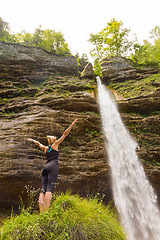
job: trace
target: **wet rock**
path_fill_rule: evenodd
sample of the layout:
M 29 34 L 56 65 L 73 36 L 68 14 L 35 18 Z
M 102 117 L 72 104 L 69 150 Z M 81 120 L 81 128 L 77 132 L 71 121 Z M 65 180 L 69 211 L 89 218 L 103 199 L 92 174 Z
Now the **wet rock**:
M 23 65 L 29 64 L 31 68 L 37 67 L 36 68 L 46 69 L 46 68 L 52 72 L 56 72 L 55 73 L 59 72 L 62 74 L 78 74 L 78 72 L 77 61 L 75 57 L 71 56 L 61 56 L 53 54 L 50 53 L 42 49 L 38 48 L 19 45 L 8 43 L 0 42 L 0 61 L 3 61 L 7 60 L 15 64 L 12 67 L 13 68 L 16 64 L 20 63 L 22 66 L 22 62 L 26 64 Z M 23 75 L 23 69 L 21 70 L 16 70 L 15 68 L 14 72 L 14 76 L 18 76 Z
M 85 67 L 81 74 L 80 78 L 96 79 L 95 78 L 96 76 L 95 75 L 92 64 L 90 63 L 88 63 Z
M 104 146 L 101 126 L 101 122 L 96 100 L 94 94 L 89 94 L 95 89 L 95 81 L 88 78 L 84 78 L 80 79 L 74 75 L 74 77 L 68 74 L 76 74 L 77 62 L 74 57 L 67 57 L 52 55 L 40 49 L 32 48 L 11 44 L 0 43 L 0 80 L 1 87 L 0 98 L 0 142 L 1 140 L 0 149 L 0 204 L 3 206 L 10 206 L 19 204 L 19 198 L 25 190 L 25 186 L 29 185 L 39 189 L 41 182 L 41 171 L 46 161 L 45 155 L 37 146 L 26 141 L 27 137 L 33 137 L 47 146 L 46 135 L 55 134 L 58 138 L 76 117 L 79 120 L 67 138 L 60 146 L 59 173 L 57 186 L 56 187 L 58 191 L 65 191 L 68 189 L 83 196 L 99 192 L 105 194 L 105 202 L 111 200 L 112 196 L 110 179 L 110 173 Z M 157 116 L 143 119 L 142 117 L 132 117 L 126 114 L 121 114 L 130 131 L 135 130 L 137 140 L 141 143 L 143 147 L 138 156 L 143 160 L 149 159 L 147 166 L 145 170 L 159 195 L 159 169 L 152 166 L 149 162 L 159 158 L 159 150 L 157 147 L 159 139 L 156 127 L 159 120 Z M 124 103 L 121 99 L 119 106 L 121 112 L 139 111 L 143 112 L 147 109 L 153 110 L 153 100 L 158 96 L 150 96 L 150 101 L 146 98 L 129 99 Z M 152 147 L 144 147 L 147 142 L 152 142 Z M 143 132 L 144 128 L 149 130 L 149 133 Z M 157 97 L 157 106 L 160 104 Z M 119 70 L 115 67 L 117 75 Z
M 118 101 L 119 110 L 122 112 L 131 113 L 136 112 L 134 113 L 148 114 L 151 112 L 156 111 L 160 111 L 160 96 L 159 92 L 156 92 L 149 95 L 136 97 L 137 98 L 132 98 L 124 100 Z
M 78 193 L 84 196 L 90 193 L 95 193 L 100 190 L 106 193 L 106 199 L 111 199 L 111 194 L 107 194 L 110 188 L 109 181 L 108 167 L 105 160 L 105 153 L 101 133 L 100 118 L 95 97 L 88 92 L 93 91 L 92 86 L 94 82 L 91 83 L 89 79 L 80 79 L 66 74 L 75 72 L 74 58 L 55 56 L 39 49 L 31 48 L 9 44 L 4 44 L 0 43 L 1 60 L 0 61 L 0 77 L 2 85 L 0 92 L 1 101 L 0 102 L 0 142 L 0 183 L 0 205 L 8 207 L 19 205 L 20 200 L 19 196 L 22 196 L 24 201 L 28 197 L 22 193 L 26 191 L 25 186 L 29 185 L 38 189 L 41 185 L 41 171 L 46 161 L 45 154 L 35 145 L 27 141 L 27 137 L 33 137 L 47 146 L 46 135 L 55 134 L 58 138 L 76 117 L 78 122 L 64 143 L 60 145 L 59 172 L 57 187 L 57 191 L 65 191 L 69 189 L 74 193 Z M 70 58 L 73 61 L 67 63 Z M 100 179 L 103 179 L 102 184 Z M 59 71 L 58 75 L 56 71 Z
M 153 74 L 158 73 L 158 70 L 151 68 L 147 68 L 139 69 L 134 67 L 132 61 L 121 57 L 111 57 L 110 59 L 106 58 L 102 60 L 101 64 L 102 76 L 102 81 L 106 84 L 118 82 L 122 82 L 133 79 L 141 79 L 149 76 Z

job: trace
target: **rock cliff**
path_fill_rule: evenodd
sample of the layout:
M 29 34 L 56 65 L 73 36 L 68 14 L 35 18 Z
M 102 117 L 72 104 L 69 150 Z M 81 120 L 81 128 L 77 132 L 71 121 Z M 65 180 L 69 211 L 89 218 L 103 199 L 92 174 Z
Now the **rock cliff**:
M 46 135 L 56 135 L 58 138 L 76 117 L 78 121 L 65 141 L 60 145 L 59 174 L 57 186 L 57 190 L 64 191 L 70 188 L 73 193 L 84 195 L 100 191 L 107 193 L 106 199 L 111 197 L 110 187 L 104 149 L 101 129 L 100 118 L 94 94 L 95 81 L 87 79 L 78 79 L 77 62 L 75 58 L 70 56 L 60 56 L 52 55 L 40 49 L 21 46 L 10 44 L 0 43 L 0 84 L 1 88 L 0 93 L 0 117 L 1 121 L 0 130 L 1 133 L 0 138 L 1 142 L 0 147 L 0 167 L 1 171 L 0 178 L 0 200 L 1 206 L 9 206 L 17 204 L 19 198 L 25 190 L 25 186 L 29 185 L 35 188 L 39 188 L 41 184 L 41 170 L 46 160 L 44 154 L 37 146 L 27 142 L 27 137 L 31 137 L 47 145 Z
M 71 56 L 61 56 L 53 55 L 41 49 L 10 44 L 0 42 L 0 119 L 1 123 L 0 128 L 0 167 L 1 171 L 0 178 L 0 204 L 7 207 L 15 205 L 19 202 L 19 198 L 25 190 L 25 186 L 29 185 L 39 189 L 41 182 L 41 170 L 46 160 L 44 154 L 37 146 L 27 142 L 27 137 L 31 137 L 47 145 L 46 135 L 56 135 L 58 138 L 76 117 L 79 120 L 67 138 L 60 146 L 59 173 L 58 182 L 56 188 L 59 191 L 64 191 L 70 188 L 73 193 L 77 193 L 84 196 L 98 192 L 106 194 L 104 200 L 107 201 L 112 199 L 109 168 L 106 161 L 107 156 L 104 149 L 103 138 L 99 113 L 96 100 L 95 91 L 96 87 L 94 79 L 84 78 L 79 79 L 78 74 L 77 62 L 75 58 Z M 129 113 L 135 111 L 140 111 L 140 108 L 146 109 L 145 104 L 149 104 L 151 110 L 153 101 L 148 102 L 145 98 L 142 105 L 141 102 L 142 98 L 134 99 L 122 100 L 118 102 L 122 116 L 126 124 L 131 131 L 137 129 L 134 133 L 140 143 L 139 157 L 143 160 L 147 160 L 144 165 L 147 174 L 160 198 L 159 185 L 160 168 L 156 166 L 151 166 L 150 162 L 159 157 L 159 148 L 156 147 L 159 142 L 159 136 L 155 127 L 159 121 L 158 115 L 145 118 L 131 115 Z M 116 74 L 112 68 L 112 75 L 114 79 L 122 80 L 122 76 L 118 75 L 125 71 L 116 69 Z M 108 79 L 104 62 L 103 64 L 103 82 Z M 148 133 L 142 131 L 144 127 L 151 131 Z M 147 144 L 152 142 L 153 139 L 154 144 Z M 145 76 L 150 73 L 145 72 Z M 141 130 L 141 135 L 137 133 Z
M 102 78 L 103 82 L 107 84 L 115 82 L 123 82 L 131 79 L 135 79 L 139 80 L 146 77 L 158 72 L 158 70 L 153 68 L 135 68 L 132 61 L 121 57 L 111 57 L 110 59 L 106 58 L 102 60 L 101 64 L 102 74 Z
M 113 88 L 113 93 L 117 101 L 118 107 L 121 114 L 123 120 L 133 136 L 135 136 L 140 148 L 137 152 L 140 159 L 143 163 L 146 174 L 157 193 L 160 202 L 160 190 L 159 186 L 160 182 L 160 121 L 160 80 L 155 82 L 154 83 L 154 79 L 147 82 L 144 84 L 148 84 L 148 92 L 138 90 L 143 87 L 138 85 L 136 92 L 140 91 L 139 96 L 126 98 L 120 95 L 119 89 L 121 88 L 122 83 L 127 82 L 128 81 L 130 85 L 137 83 L 142 79 L 152 76 L 152 75 L 160 72 L 156 69 L 150 68 L 135 68 L 131 60 L 127 60 L 124 58 L 114 57 L 110 59 L 105 59 L 101 62 L 102 72 L 102 80 L 108 87 L 117 85 L 116 92 Z M 122 88 L 121 93 L 125 91 L 123 84 Z M 156 78 L 160 77 L 159 73 Z

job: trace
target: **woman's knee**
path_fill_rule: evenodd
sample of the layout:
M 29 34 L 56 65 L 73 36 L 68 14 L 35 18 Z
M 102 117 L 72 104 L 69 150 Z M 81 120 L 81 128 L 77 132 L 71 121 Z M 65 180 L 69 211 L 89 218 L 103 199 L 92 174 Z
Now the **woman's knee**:
M 45 194 L 45 199 L 51 199 L 52 197 L 52 192 L 51 191 L 47 191 Z
M 42 193 L 40 193 L 39 196 L 39 203 L 44 203 L 44 201 L 45 195 Z

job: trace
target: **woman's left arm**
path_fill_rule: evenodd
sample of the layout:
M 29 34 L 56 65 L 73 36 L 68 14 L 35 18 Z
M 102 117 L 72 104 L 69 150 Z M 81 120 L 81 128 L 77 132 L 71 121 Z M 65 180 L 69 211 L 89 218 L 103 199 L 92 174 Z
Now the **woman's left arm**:
M 45 151 L 47 150 L 47 147 L 42 144 L 39 142 L 33 139 L 29 138 L 27 138 L 27 140 L 34 143 L 38 146 L 39 146 L 39 148 Z
M 60 137 L 61 138 L 56 141 L 56 145 L 58 145 L 64 140 L 71 130 L 74 125 L 77 121 L 79 119 L 75 119 L 69 127 L 65 130 L 63 134 L 63 135 Z

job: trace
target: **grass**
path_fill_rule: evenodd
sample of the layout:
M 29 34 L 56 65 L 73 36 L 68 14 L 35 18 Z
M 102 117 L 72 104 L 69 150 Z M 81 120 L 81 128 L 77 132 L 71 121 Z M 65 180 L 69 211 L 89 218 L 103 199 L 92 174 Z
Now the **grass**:
M 39 214 L 36 212 L 31 212 L 27 209 L 22 208 L 21 213 L 15 217 L 11 216 L 8 220 L 5 220 L 1 228 L 1 240 L 13 239 L 14 240 L 46 239 L 51 240 L 51 239 L 58 240 L 68 239 L 79 240 L 85 240 L 89 239 L 92 240 L 96 239 L 98 240 L 102 239 L 111 240 L 122 240 L 126 239 L 122 228 L 119 223 L 115 212 L 109 206 L 107 207 L 102 204 L 102 199 L 100 202 L 96 197 L 88 199 L 83 199 L 76 195 L 72 195 L 68 192 L 64 194 L 55 195 L 49 211 L 45 213 Z
M 119 83 L 111 84 L 110 87 L 112 87 L 116 90 L 122 95 L 126 98 L 132 98 L 137 97 L 141 95 L 142 96 L 150 94 L 155 92 L 159 87 L 158 83 L 160 82 L 160 74 L 156 74 L 151 76 L 150 77 L 139 80 L 131 80 Z

